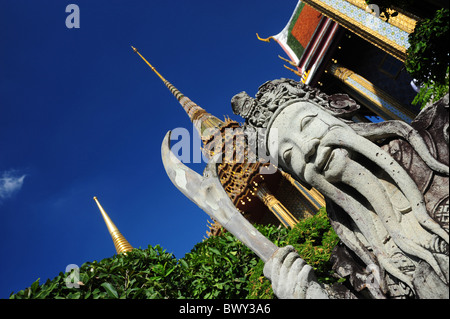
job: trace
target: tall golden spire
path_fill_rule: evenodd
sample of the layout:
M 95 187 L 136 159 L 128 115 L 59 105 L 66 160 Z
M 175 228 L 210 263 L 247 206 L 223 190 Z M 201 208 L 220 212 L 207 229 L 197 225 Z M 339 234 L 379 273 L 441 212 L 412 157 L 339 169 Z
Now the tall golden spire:
M 132 250 L 133 248 L 121 233 L 112 221 L 99 202 L 97 198 L 97 197 L 94 196 L 93 198 L 98 206 L 99 209 L 105 222 L 109 232 L 113 240 L 114 245 L 116 249 L 117 254 L 124 253 Z
M 185 96 L 161 75 L 140 53 L 135 47 L 131 46 L 134 52 L 138 54 L 142 59 L 162 81 L 176 98 L 188 115 L 199 133 L 204 143 L 205 156 L 210 156 L 216 153 L 216 147 L 219 146 L 218 152 L 222 152 L 225 156 L 224 160 L 218 166 L 218 170 L 221 182 L 226 192 L 237 208 L 244 212 L 251 210 L 252 205 L 250 196 L 255 196 L 287 227 L 293 227 L 298 221 L 289 211 L 270 191 L 261 180 L 264 179 L 260 173 L 260 167 L 264 166 L 268 167 L 271 163 L 253 162 L 249 162 L 249 158 L 256 158 L 256 154 L 249 155 L 251 151 L 246 145 L 245 139 L 238 136 L 234 139 L 233 133 L 228 136 L 226 131 L 228 128 L 233 129 L 241 127 L 238 122 L 227 119 L 223 122 L 209 113 Z M 233 158 L 227 159 L 227 152 L 226 145 L 231 141 L 233 148 Z M 210 130 L 209 136 L 205 131 L 205 129 L 220 129 L 221 139 L 217 140 L 214 134 L 218 131 Z M 238 130 L 236 135 L 244 135 L 242 130 Z M 255 184 L 257 193 L 252 192 Z M 219 141 L 221 144 L 217 145 Z
M 205 130 L 209 128 L 219 128 L 223 126 L 224 122 L 220 120 L 206 111 L 184 95 L 158 72 L 141 54 L 135 47 L 131 46 L 134 52 L 138 54 L 142 59 L 162 81 L 179 102 L 193 123 L 200 135 L 204 140 L 209 138 L 209 136 L 204 136 Z

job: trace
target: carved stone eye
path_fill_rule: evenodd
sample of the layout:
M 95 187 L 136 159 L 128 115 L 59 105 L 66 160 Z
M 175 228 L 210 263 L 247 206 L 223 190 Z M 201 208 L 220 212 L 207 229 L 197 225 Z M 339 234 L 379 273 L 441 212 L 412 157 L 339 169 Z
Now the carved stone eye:
M 303 131 L 306 127 L 317 115 L 318 114 L 314 114 L 312 115 L 308 115 L 304 117 L 301 121 L 300 126 L 300 131 Z
M 282 156 L 284 161 L 287 164 L 285 165 L 290 165 L 291 161 L 292 152 L 292 148 L 290 148 L 285 151 L 284 152 Z

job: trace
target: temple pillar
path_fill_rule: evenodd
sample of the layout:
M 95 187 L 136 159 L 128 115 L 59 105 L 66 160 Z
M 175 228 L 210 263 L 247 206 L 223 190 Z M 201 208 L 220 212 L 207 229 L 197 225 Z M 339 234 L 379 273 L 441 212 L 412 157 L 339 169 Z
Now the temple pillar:
M 269 209 L 280 221 L 285 227 L 289 227 L 293 228 L 298 222 L 298 221 L 280 201 L 269 191 L 265 184 L 259 184 L 256 193 L 258 197 Z
M 400 120 L 409 123 L 415 118 L 415 114 L 402 105 L 387 93 L 360 75 L 348 69 L 337 63 L 333 63 L 328 66 L 326 71 L 344 84 L 344 88 L 351 94 L 356 94 L 362 104 L 385 120 Z
M 312 188 L 309 190 L 296 180 L 289 174 L 285 172 L 282 171 L 282 175 L 291 183 L 316 210 L 319 210 L 321 207 L 326 206 L 324 196 L 314 188 Z

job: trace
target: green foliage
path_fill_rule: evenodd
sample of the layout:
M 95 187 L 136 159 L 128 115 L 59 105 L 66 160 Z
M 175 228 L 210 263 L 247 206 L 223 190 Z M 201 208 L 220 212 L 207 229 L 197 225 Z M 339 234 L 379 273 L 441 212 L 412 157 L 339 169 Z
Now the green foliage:
M 409 39 L 410 46 L 407 52 L 407 59 L 405 63 L 406 68 L 412 77 L 422 82 L 432 81 L 438 84 L 445 84 L 446 73 L 450 60 L 448 47 L 449 37 L 449 9 L 442 9 L 437 11 L 433 18 L 420 20 L 417 24 L 413 33 L 410 34 Z
M 314 268 L 318 280 L 325 283 L 329 283 L 333 282 L 330 271 L 331 267 L 329 263 L 330 256 L 333 249 L 339 241 L 339 238 L 332 228 L 327 215 L 325 207 L 322 207 L 316 215 L 310 218 L 305 219 L 299 222 L 289 234 L 287 239 L 288 244 L 294 246 L 300 255 L 308 264 Z
M 273 231 L 272 235 L 278 236 L 279 246 L 291 245 L 297 250 L 299 254 L 308 264 L 314 268 L 318 280 L 323 283 L 332 284 L 338 280 L 332 277 L 331 265 L 329 261 L 333 249 L 340 240 L 332 228 L 327 215 L 325 207 L 322 207 L 317 214 L 312 217 L 302 220 L 290 231 L 284 229 L 276 231 L 272 228 L 267 228 L 268 232 Z M 256 266 L 251 271 L 249 280 L 250 292 L 248 298 L 255 299 L 270 299 L 274 297 L 269 280 L 263 276 L 263 271 L 264 263 L 260 260 Z M 265 235 L 270 238 L 267 232 Z M 275 239 L 271 238 L 272 242 Z
M 158 244 L 154 247 L 150 246 L 146 250 L 136 249 L 126 254 L 120 254 L 103 260 L 84 263 L 79 270 L 79 281 L 72 284 L 79 284 L 79 288 L 69 288 L 65 283 L 75 276 L 71 273 L 61 273 L 56 277 L 39 286 L 39 279 L 28 288 L 11 295 L 10 299 L 41 299 L 45 298 L 58 299 L 81 299 L 140 298 L 177 298 L 177 292 L 173 287 L 173 283 L 178 281 L 178 273 L 173 271 L 178 268 L 177 261 L 173 255 L 165 251 Z
M 413 105 L 418 105 L 423 109 L 426 105 L 426 104 L 430 102 L 434 103 L 444 96 L 449 90 L 449 69 L 447 66 L 447 72 L 444 84 L 437 84 L 432 81 L 429 81 L 423 84 L 412 102 Z
M 183 276 L 180 281 L 180 285 L 185 288 L 184 296 L 191 298 L 211 299 L 212 298 L 244 298 L 248 293 L 247 284 L 247 273 L 256 265 L 257 261 L 256 255 L 240 242 L 230 233 L 224 233 L 223 235 L 211 237 L 203 242 L 196 245 L 191 252 L 187 254 L 181 261 L 183 264 Z
M 79 282 L 74 282 L 74 273 L 61 273 L 52 280 L 48 280 L 41 285 L 38 278 L 30 287 L 11 295 L 10 299 L 98 299 L 137 298 L 141 299 L 162 298 L 235 298 L 274 298 L 270 283 L 263 275 L 264 265 L 254 253 L 228 232 L 218 236 L 213 236 L 194 246 L 192 250 L 179 260 L 158 245 L 143 250 L 138 249 L 98 261 L 88 262 L 82 265 L 79 270 Z M 315 269 L 319 279 L 324 282 L 329 282 L 330 273 L 328 261 L 332 249 L 337 242 L 337 237 L 331 229 L 324 208 L 317 215 L 302 221 L 292 230 L 271 225 L 267 226 L 256 226 L 259 231 L 278 246 L 293 245 L 304 259 Z M 69 288 L 65 283 L 79 284 L 79 288 Z
M 449 11 L 447 8 L 436 11 L 434 18 L 420 20 L 417 24 L 413 33 L 410 34 L 409 39 L 410 46 L 407 52 L 407 58 L 405 62 L 406 69 L 412 77 L 423 83 L 420 91 L 412 102 L 414 104 L 419 104 L 422 108 L 430 101 L 434 102 L 438 100 L 448 92 L 449 82 L 449 76 L 450 54 L 448 44 L 450 39 L 449 34 Z

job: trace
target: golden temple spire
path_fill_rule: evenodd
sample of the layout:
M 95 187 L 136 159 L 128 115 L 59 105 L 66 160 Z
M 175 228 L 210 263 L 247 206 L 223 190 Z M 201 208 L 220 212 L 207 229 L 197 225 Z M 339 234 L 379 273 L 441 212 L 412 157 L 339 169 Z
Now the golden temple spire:
M 202 138 L 209 138 L 204 136 L 205 130 L 209 128 L 219 128 L 225 123 L 207 112 L 183 94 L 160 74 L 141 54 L 135 47 L 131 46 L 134 52 L 138 54 L 142 59 L 162 81 L 179 102 L 193 123 Z
M 134 52 L 138 54 L 141 58 L 161 80 L 176 98 L 188 115 L 199 133 L 204 143 L 204 154 L 209 157 L 222 151 L 223 160 L 218 166 L 219 179 L 222 185 L 235 206 L 245 212 L 249 212 L 254 207 L 259 207 L 254 203 L 260 200 L 275 216 L 284 226 L 292 228 L 299 221 L 270 191 L 266 184 L 259 181 L 263 179 L 260 168 L 267 164 L 258 161 L 253 162 L 248 159 L 256 159 L 256 154 L 252 154 L 251 148 L 247 148 L 246 141 L 243 130 L 233 130 L 241 126 L 236 122 L 226 118 L 224 122 L 209 113 L 185 96 L 159 73 L 141 54 L 135 47 L 131 46 Z M 221 138 L 217 140 L 213 132 L 218 133 L 214 130 L 210 130 L 208 134 L 205 129 L 220 129 Z M 231 143 L 233 147 L 231 152 L 225 147 Z M 232 133 L 229 136 L 226 129 L 230 128 Z M 263 41 L 269 41 L 272 37 L 265 39 L 259 39 Z M 252 198 L 256 198 L 255 202 L 251 203 Z
M 114 245 L 116 249 L 117 254 L 124 253 L 132 250 L 133 248 L 121 233 L 112 221 L 99 202 L 96 196 L 93 197 L 100 211 L 105 222 L 109 232 L 113 240 Z

